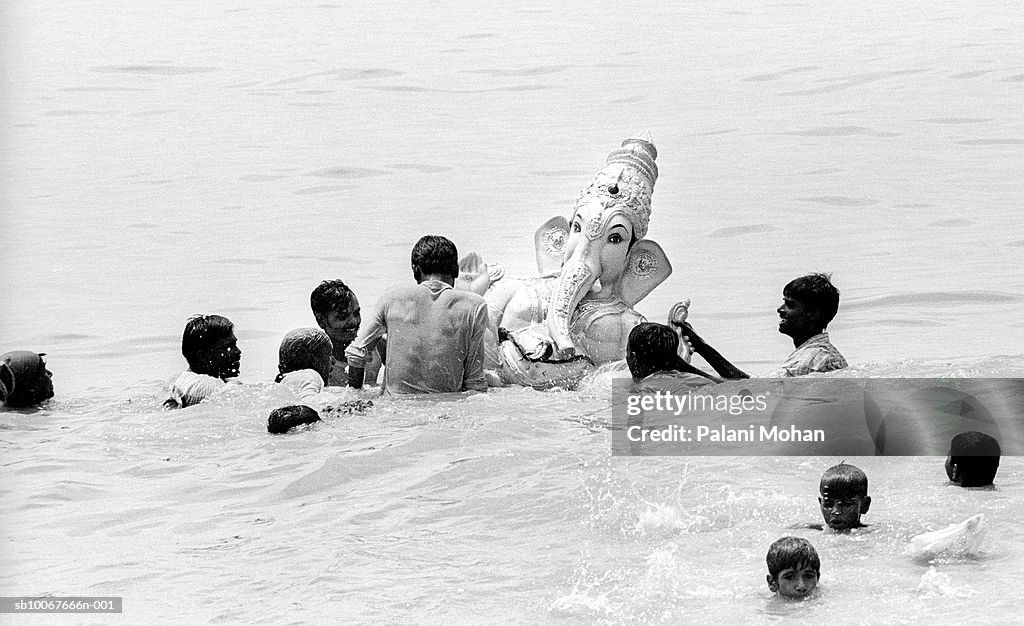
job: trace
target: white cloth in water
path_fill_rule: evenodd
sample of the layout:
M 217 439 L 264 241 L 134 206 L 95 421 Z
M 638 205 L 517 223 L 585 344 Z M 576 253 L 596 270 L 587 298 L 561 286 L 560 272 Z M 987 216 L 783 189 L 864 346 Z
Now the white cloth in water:
M 911 539 L 907 550 L 909 554 L 917 558 L 926 557 L 932 557 L 953 548 L 962 548 L 965 553 L 972 554 L 976 553 L 985 534 L 984 523 L 985 518 L 983 514 L 977 514 L 957 524 L 950 525 L 946 528 L 917 535 Z
M 180 374 L 170 387 L 170 399 L 179 406 L 183 408 L 197 404 L 205 400 L 226 384 L 223 380 L 207 375 L 199 374 L 186 370 Z
M 301 404 L 316 408 L 318 394 L 324 389 L 324 382 L 319 373 L 311 369 L 302 369 L 284 374 L 279 382 L 292 391 L 298 398 Z

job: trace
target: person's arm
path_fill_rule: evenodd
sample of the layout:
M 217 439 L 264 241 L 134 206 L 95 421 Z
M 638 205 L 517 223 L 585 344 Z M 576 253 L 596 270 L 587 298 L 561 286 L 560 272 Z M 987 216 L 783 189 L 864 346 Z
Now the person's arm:
M 485 338 L 489 323 L 486 303 L 481 301 L 478 305 L 474 314 L 468 338 L 468 346 L 464 368 L 463 390 L 487 391 L 488 385 L 484 372 L 485 350 Z
M 370 359 L 369 351 L 375 342 L 387 332 L 384 296 L 381 296 L 375 306 L 374 313 L 370 320 L 360 328 L 356 338 L 345 350 L 346 359 L 348 364 L 348 385 L 356 389 L 362 389 L 365 373 L 365 368 Z
M 738 368 L 726 359 L 716 350 L 708 344 L 696 333 L 687 321 L 680 324 L 672 324 L 682 334 L 682 339 L 688 343 L 695 353 L 701 356 L 718 374 L 727 379 L 737 379 L 750 378 L 750 376 Z

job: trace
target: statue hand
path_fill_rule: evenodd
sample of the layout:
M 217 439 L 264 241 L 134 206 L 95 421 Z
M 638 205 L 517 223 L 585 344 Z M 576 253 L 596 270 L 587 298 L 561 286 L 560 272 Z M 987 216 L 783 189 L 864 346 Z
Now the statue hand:
M 674 328 L 682 325 L 685 321 L 688 315 L 688 309 L 690 305 L 690 300 L 688 299 L 681 302 L 676 302 L 670 309 L 668 317 L 668 325 Z

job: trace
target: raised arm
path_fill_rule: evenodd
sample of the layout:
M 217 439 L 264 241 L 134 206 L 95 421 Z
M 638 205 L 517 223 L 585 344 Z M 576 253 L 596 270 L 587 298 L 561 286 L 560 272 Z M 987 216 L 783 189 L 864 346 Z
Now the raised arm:
M 750 376 L 738 368 L 726 359 L 716 350 L 708 344 L 696 333 L 688 322 L 673 323 L 673 327 L 681 334 L 681 339 L 687 343 L 693 351 L 702 357 L 718 374 L 727 379 L 737 379 L 750 378 Z

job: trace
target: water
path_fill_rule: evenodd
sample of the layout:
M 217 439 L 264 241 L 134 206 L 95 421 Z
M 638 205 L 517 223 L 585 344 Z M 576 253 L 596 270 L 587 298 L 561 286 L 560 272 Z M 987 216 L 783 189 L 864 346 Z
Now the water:
M 265 417 L 282 399 L 271 386 L 278 341 L 289 328 L 311 325 L 308 294 L 324 277 L 346 279 L 368 309 L 388 283 L 411 280 L 407 254 L 419 235 L 435 231 L 522 276 L 532 272 L 532 232 L 551 215 L 567 214 L 577 194 L 623 136 L 648 129 L 660 151 L 650 236 L 665 247 L 676 273 L 638 307 L 657 320 L 677 298 L 692 298 L 691 319 L 702 335 L 744 369 L 766 370 L 790 353 L 773 315 L 786 280 L 811 270 L 829 270 L 844 295 L 831 337 L 860 376 L 1021 376 L 1024 371 L 1024 226 L 1020 155 L 1024 139 L 1024 11 L 1014 1 L 941 6 L 920 2 L 821 7 L 801 2 L 634 5 L 602 2 L 489 6 L 466 2 L 362 7 L 288 1 L 260 4 L 6 3 L 3 24 L 0 347 L 46 351 L 58 397 L 42 412 L 0 414 L 4 507 L 1 594 L 122 595 L 130 619 L 294 622 L 350 616 L 360 621 L 560 621 L 564 623 L 796 619 L 882 622 L 938 619 L 1007 621 L 1024 575 L 1020 529 L 1022 463 L 1004 458 L 995 492 L 964 492 L 945 486 L 940 458 L 857 459 L 872 480 L 874 534 L 852 540 L 808 534 L 823 555 L 822 597 L 796 606 L 771 604 L 764 583 L 764 551 L 790 524 L 817 519 L 814 489 L 821 471 L 840 459 L 610 459 L 609 396 L 600 381 L 577 393 L 503 390 L 483 398 L 382 402 L 367 416 L 334 419 L 291 437 L 266 436 Z M 184 366 L 178 350 L 184 320 L 198 311 L 227 315 L 236 323 L 248 386 L 211 405 L 171 414 L 157 410 L 165 382 Z M 910 535 L 985 512 L 990 530 L 981 555 L 920 564 L 899 554 Z

